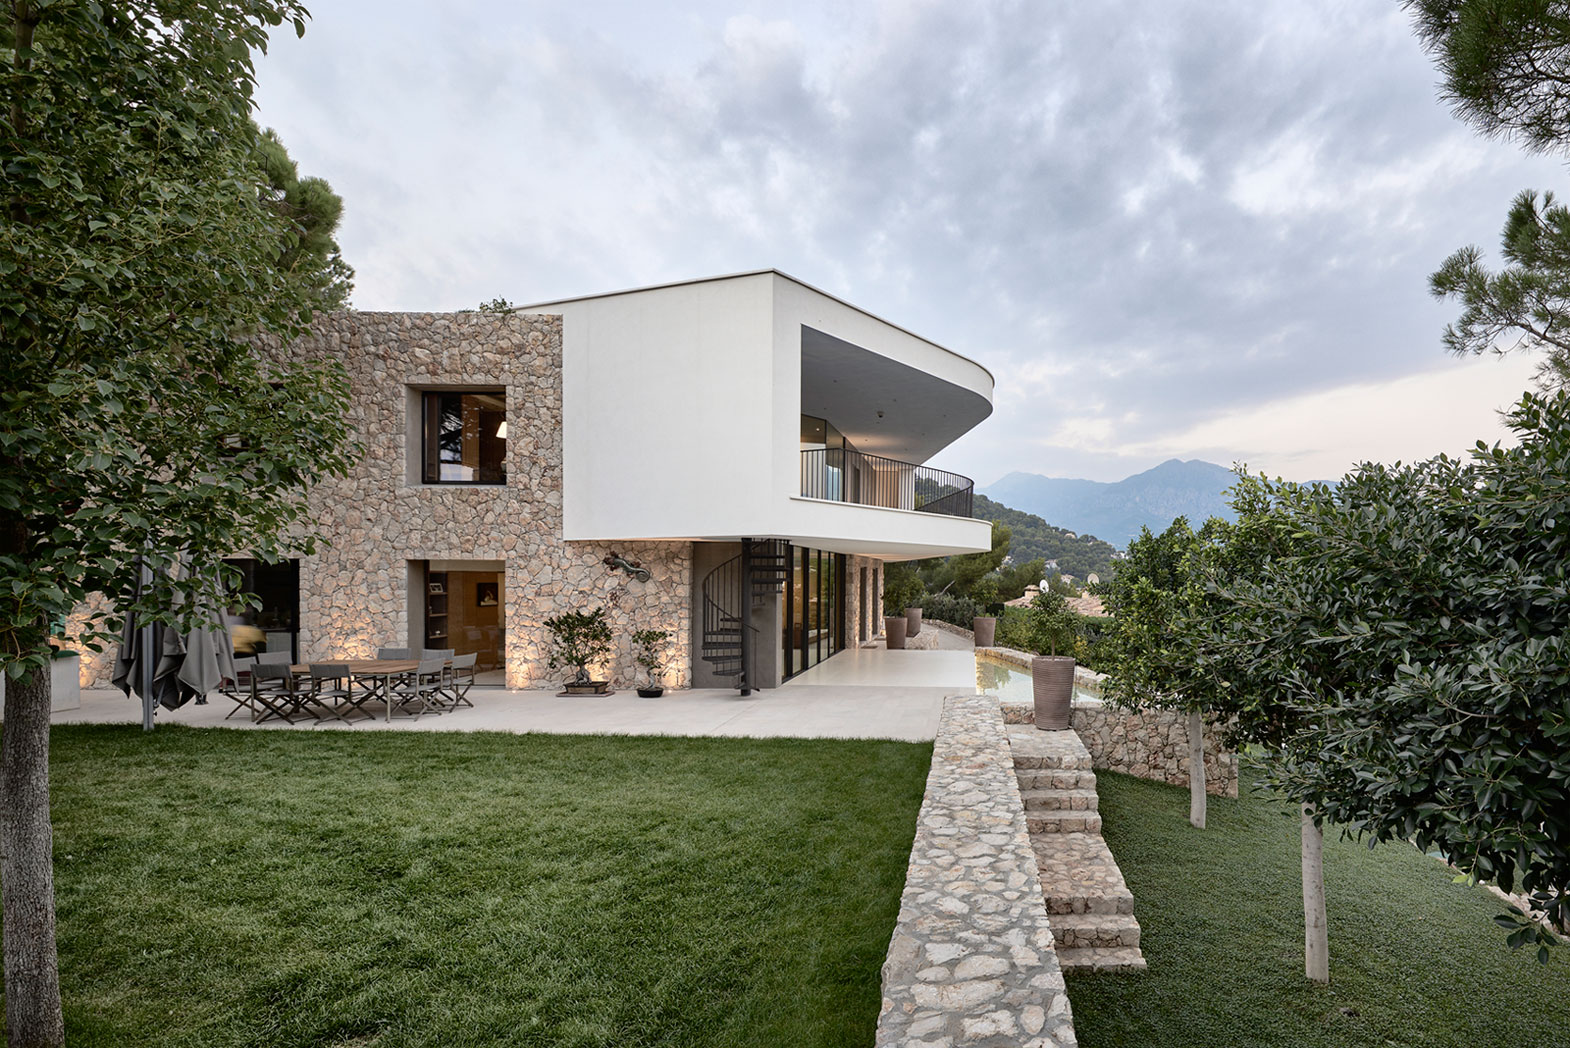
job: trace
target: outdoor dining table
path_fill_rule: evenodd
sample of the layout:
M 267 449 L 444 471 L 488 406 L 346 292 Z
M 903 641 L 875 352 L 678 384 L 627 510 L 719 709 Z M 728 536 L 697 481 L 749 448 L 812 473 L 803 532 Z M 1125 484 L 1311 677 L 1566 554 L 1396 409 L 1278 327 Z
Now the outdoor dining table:
M 374 698 L 379 696 L 386 705 L 385 720 L 390 723 L 392 718 L 393 703 L 391 699 L 392 683 L 395 678 L 414 673 L 419 667 L 420 659 L 365 659 L 361 660 L 332 660 L 332 664 L 345 666 L 349 675 L 351 686 L 368 681 L 375 682 L 380 687 L 372 689 Z M 290 671 L 297 676 L 310 675 L 310 664 L 293 664 Z M 450 667 L 451 659 L 445 660 L 444 665 Z

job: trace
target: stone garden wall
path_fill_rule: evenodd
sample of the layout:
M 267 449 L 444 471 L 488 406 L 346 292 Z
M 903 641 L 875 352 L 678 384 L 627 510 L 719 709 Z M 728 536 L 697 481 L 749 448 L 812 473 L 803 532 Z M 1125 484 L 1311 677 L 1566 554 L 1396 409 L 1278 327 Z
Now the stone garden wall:
M 945 701 L 897 921 L 883 970 L 883 1002 L 875 1039 L 876 1046 L 956 1045 L 1072 1048 L 1077 1042 L 1022 805 L 1010 748 L 996 700 L 989 695 L 952 696 Z
M 1076 695 L 1070 723 L 1090 753 L 1094 767 L 1185 787 L 1188 783 L 1188 743 L 1186 714 L 1167 710 L 1127 711 L 1092 697 L 1101 693 L 1103 675 L 1078 667 L 1075 678 Z M 1213 724 L 1205 725 L 1204 752 L 1207 794 L 1236 797 L 1238 792 L 1238 754 L 1224 748 Z M 1004 702 L 1003 709 L 1007 723 L 1034 723 L 1034 708 L 1028 703 Z M 988 649 L 988 656 L 1028 670 L 1031 655 L 1005 648 Z

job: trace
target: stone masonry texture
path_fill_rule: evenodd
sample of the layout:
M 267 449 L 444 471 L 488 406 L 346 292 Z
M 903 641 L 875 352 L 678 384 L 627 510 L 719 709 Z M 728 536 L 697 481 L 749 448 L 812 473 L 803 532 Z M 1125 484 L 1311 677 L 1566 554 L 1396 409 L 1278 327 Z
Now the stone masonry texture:
M 1076 671 L 1076 695 L 1070 724 L 1090 753 L 1094 767 L 1176 785 L 1188 785 L 1188 740 L 1185 714 L 1169 710 L 1126 710 L 1084 695 L 1100 695 L 1102 676 L 1079 667 Z M 1214 726 L 1207 723 L 1203 739 L 1207 794 L 1236 797 L 1238 793 L 1238 755 L 1224 747 Z M 1009 724 L 1034 724 L 1034 708 L 1029 704 L 1009 702 L 1003 704 L 1004 717 Z M 1031 655 L 1005 648 L 990 648 L 986 656 L 1028 669 Z
M 475 560 L 504 562 L 503 588 L 506 684 L 515 688 L 555 688 L 565 677 L 545 665 L 551 638 L 543 620 L 560 612 L 606 607 L 614 636 L 613 655 L 595 674 L 625 688 L 636 682 L 631 633 L 644 628 L 668 630 L 665 684 L 684 688 L 690 679 L 689 625 L 692 557 L 690 543 L 576 543 L 562 540 L 562 326 L 558 315 L 343 312 L 319 316 L 308 335 L 274 351 L 284 359 L 325 358 L 342 361 L 351 382 L 350 416 L 365 453 L 347 477 L 329 480 L 310 492 L 311 512 L 328 545 L 300 564 L 300 653 L 306 661 L 373 656 L 376 647 L 408 645 L 412 595 L 410 561 Z M 505 486 L 427 486 L 410 477 L 410 440 L 420 440 L 417 423 L 409 433 L 411 389 L 505 389 L 508 432 Z M 651 580 L 643 584 L 601 562 L 613 550 L 651 570 Z M 84 668 L 84 686 L 107 686 L 107 658 Z
M 689 543 L 568 543 L 562 535 L 562 332 L 560 316 L 520 314 L 337 313 L 320 318 L 309 335 L 282 351 L 291 357 L 336 358 L 348 368 L 352 390 L 351 412 L 367 453 L 348 477 L 323 484 L 311 494 L 311 507 L 331 546 L 301 564 L 301 645 L 307 659 L 364 656 L 380 645 L 401 646 L 407 637 L 410 600 L 407 562 L 426 559 L 503 560 L 507 685 L 516 688 L 555 687 L 564 677 L 545 666 L 551 638 L 543 620 L 560 612 L 606 607 L 615 638 L 612 658 L 596 672 L 624 688 L 635 681 L 631 633 L 644 628 L 668 630 L 666 685 L 683 688 L 689 678 L 688 628 L 691 558 Z M 445 387 L 505 388 L 507 406 L 507 484 L 500 486 L 424 486 L 407 479 L 409 429 L 408 390 Z M 642 584 L 602 563 L 612 550 L 650 569 L 651 581 Z
M 883 1003 L 874 1044 L 881 1046 L 975 1046 L 979 1048 L 1070 1048 L 1077 1043 L 1021 800 L 1010 748 L 997 701 L 989 695 L 952 696 L 945 701 L 897 921 L 883 970 Z

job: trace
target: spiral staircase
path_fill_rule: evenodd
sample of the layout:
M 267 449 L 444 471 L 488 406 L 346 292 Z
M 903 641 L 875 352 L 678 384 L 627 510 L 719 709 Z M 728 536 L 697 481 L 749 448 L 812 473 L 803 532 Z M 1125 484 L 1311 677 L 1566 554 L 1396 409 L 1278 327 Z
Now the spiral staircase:
M 702 627 L 700 657 L 711 665 L 716 675 L 736 677 L 735 685 L 743 695 L 750 694 L 754 683 L 748 679 L 747 668 L 759 630 L 750 622 L 753 601 L 779 593 L 789 573 L 789 546 L 783 539 L 742 539 L 742 553 L 716 566 L 701 583 Z

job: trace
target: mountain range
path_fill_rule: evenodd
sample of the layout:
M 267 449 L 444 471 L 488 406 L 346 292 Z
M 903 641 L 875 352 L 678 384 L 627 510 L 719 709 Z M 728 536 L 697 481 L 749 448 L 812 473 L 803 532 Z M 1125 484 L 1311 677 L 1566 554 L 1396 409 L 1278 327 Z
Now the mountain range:
M 1195 527 L 1212 515 L 1235 520 L 1224 493 L 1237 479 L 1230 469 L 1204 461 L 1171 459 L 1149 470 L 1113 483 L 1054 477 L 1014 471 L 980 491 L 988 498 L 1076 532 L 1092 535 L 1123 548 L 1147 526 L 1156 533 L 1166 529 L 1177 516 L 1186 516 Z

